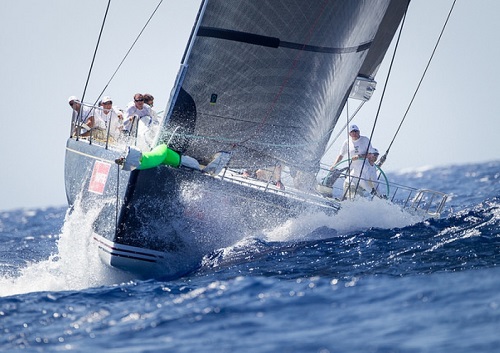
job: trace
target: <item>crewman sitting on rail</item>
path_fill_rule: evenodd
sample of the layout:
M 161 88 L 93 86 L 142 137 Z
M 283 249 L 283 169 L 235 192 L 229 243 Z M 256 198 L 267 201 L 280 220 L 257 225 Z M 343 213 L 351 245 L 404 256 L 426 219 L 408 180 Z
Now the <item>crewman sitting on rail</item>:
M 242 176 L 247 177 L 251 177 L 260 180 L 268 182 L 274 185 L 279 189 L 284 190 L 285 188 L 281 180 L 282 168 L 281 163 L 277 163 L 275 166 L 271 167 L 260 168 L 256 170 L 245 170 L 242 174 Z
M 76 96 L 71 96 L 68 98 L 68 102 L 73 111 L 72 123 L 74 128 L 74 134 L 80 136 L 88 136 L 91 134 L 91 130 L 99 129 L 105 124 L 97 117 L 95 117 L 95 112 L 94 108 L 83 104 L 80 101 Z

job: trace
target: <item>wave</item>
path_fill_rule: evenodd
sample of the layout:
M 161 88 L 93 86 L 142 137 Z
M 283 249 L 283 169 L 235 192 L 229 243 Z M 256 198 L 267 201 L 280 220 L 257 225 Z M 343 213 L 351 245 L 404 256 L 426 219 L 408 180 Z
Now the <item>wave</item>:
M 378 199 L 368 202 L 346 203 L 337 215 L 311 214 L 289 221 L 274 229 L 263 229 L 256 233 L 245 234 L 241 241 L 241 234 L 229 234 L 225 242 L 218 245 L 208 239 L 202 239 L 212 247 L 188 276 L 227 271 L 236 268 L 238 273 L 256 273 L 273 276 L 310 276 L 321 275 L 350 277 L 369 274 L 376 275 L 380 274 L 400 276 L 446 271 L 460 271 L 498 265 L 500 250 L 499 221 L 500 161 L 483 164 L 434 168 L 423 171 L 423 175 L 401 173 L 397 175 L 402 184 L 410 184 L 414 181 L 432 182 L 429 187 L 451 193 L 450 204 L 443 218 L 424 221 L 400 211 L 398 207 Z M 91 241 L 93 213 L 84 214 L 76 208 L 70 213 L 63 208 L 0 212 L 0 238 L 4 254 L 0 266 L 0 296 L 39 291 L 75 290 L 132 281 L 133 278 L 102 264 Z M 212 239 L 220 238 L 217 233 Z
M 246 239 L 233 246 L 221 249 L 205 257 L 203 265 L 199 272 L 205 274 L 211 271 L 245 274 L 285 277 L 308 277 L 322 275 L 336 278 L 343 277 L 350 278 L 358 276 L 375 275 L 405 276 L 410 275 L 420 275 L 438 272 L 460 271 L 497 266 L 500 254 L 500 204 L 499 199 L 483 203 L 470 210 L 462 211 L 442 219 L 432 219 L 400 227 L 387 228 L 381 227 L 370 227 L 356 230 L 350 227 L 335 229 L 326 221 L 307 233 L 301 232 L 309 227 L 307 221 L 295 227 L 298 231 L 296 237 L 290 237 L 293 232 L 280 239 L 274 232 L 272 237 L 264 236 Z M 287 234 L 281 229 L 277 234 Z
M 107 267 L 98 259 L 97 250 L 91 241 L 92 227 L 93 220 L 92 215 L 96 216 L 98 212 L 82 214 L 77 207 L 72 212 L 66 211 L 63 228 L 55 241 L 55 247 L 51 247 L 52 253 L 39 261 L 28 259 L 17 271 L 5 273 L 0 277 L 0 296 L 5 296 L 23 293 L 43 291 L 52 291 L 75 290 L 124 282 L 133 279 L 130 276 Z

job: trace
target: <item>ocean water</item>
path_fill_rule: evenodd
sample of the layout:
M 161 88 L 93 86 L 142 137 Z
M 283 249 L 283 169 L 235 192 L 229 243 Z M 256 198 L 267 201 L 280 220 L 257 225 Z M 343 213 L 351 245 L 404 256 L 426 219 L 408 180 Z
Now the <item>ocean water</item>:
M 325 353 L 342 352 L 500 352 L 500 161 L 487 163 L 411 170 L 388 174 L 389 178 L 402 184 L 444 191 L 452 195 L 442 219 L 421 221 L 408 216 L 383 201 L 350 203 L 332 218 L 319 214 L 288 222 L 278 228 L 249 236 L 232 245 L 208 253 L 191 273 L 174 280 L 138 280 L 103 266 L 93 250 L 87 232 L 89 220 L 75 212 L 67 216 L 65 207 L 0 212 L 0 352 L 309 352 Z

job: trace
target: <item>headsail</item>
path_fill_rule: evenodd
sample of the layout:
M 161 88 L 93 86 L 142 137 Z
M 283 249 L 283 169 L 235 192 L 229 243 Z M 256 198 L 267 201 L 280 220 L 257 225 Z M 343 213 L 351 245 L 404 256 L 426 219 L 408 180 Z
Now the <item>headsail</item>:
M 169 105 L 169 115 L 166 120 L 166 132 L 160 141 L 170 140 L 172 148 L 196 158 L 206 164 L 217 151 L 232 150 L 231 167 L 246 168 L 273 165 L 277 160 L 297 169 L 309 172 L 316 172 L 332 131 L 342 110 L 355 79 L 360 74 L 370 77 L 375 73 L 408 4 L 404 1 L 392 0 L 326 0 L 322 1 L 282 0 L 205 0 L 202 6 L 180 74 Z M 168 133 L 175 130 L 175 137 Z

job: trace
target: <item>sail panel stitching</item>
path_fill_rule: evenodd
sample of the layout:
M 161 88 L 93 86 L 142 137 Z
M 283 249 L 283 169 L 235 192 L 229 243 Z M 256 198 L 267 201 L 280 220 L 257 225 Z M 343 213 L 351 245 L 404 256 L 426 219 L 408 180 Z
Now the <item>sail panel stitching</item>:
M 215 38 L 268 47 L 275 48 L 285 48 L 297 50 L 323 53 L 334 54 L 341 54 L 359 52 L 369 49 L 372 42 L 368 42 L 357 46 L 341 48 L 317 46 L 299 43 L 285 41 L 281 41 L 279 38 L 261 35 L 245 32 L 213 27 L 205 27 L 201 26 L 197 32 L 197 36 Z

